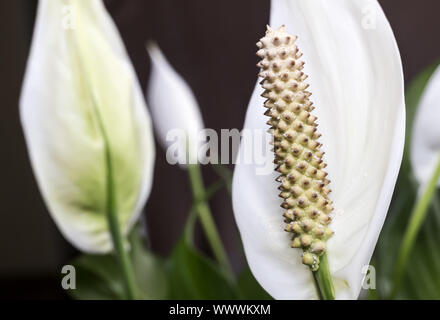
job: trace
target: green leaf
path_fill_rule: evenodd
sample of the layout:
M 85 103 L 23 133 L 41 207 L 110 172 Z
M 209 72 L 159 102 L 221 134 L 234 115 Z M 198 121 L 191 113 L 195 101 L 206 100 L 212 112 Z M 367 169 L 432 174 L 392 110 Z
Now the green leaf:
M 117 259 L 112 255 L 82 255 L 71 263 L 75 267 L 76 273 L 76 289 L 70 290 L 67 292 L 75 299 L 85 300 L 94 299 L 123 299 L 125 295 L 124 283 L 121 275 L 119 271 L 119 265 Z
M 207 300 L 216 299 L 220 300 L 229 299 L 236 299 L 238 297 L 233 284 L 219 266 L 215 264 L 210 260 L 202 255 L 183 238 L 177 244 L 169 260 L 168 268 L 172 299 L 202 299 Z
M 170 293 L 171 299 L 187 299 L 191 300 L 200 299 L 209 300 L 216 299 L 221 300 L 238 298 L 237 287 L 228 276 L 224 269 L 218 264 L 204 256 L 195 248 L 193 236 L 197 215 L 194 205 L 190 212 L 183 232 L 172 253 L 167 262 L 168 277 L 170 286 Z M 204 196 L 209 198 L 209 193 Z
M 154 255 L 151 251 L 146 250 L 139 232 L 133 232 L 130 238 L 131 247 L 131 253 L 137 286 L 140 292 L 142 299 L 152 300 L 165 299 L 167 298 L 168 290 L 167 275 L 165 269 L 165 262 Z
M 115 256 L 111 254 L 103 255 L 95 255 L 85 254 L 77 258 L 72 263 L 76 270 L 76 289 L 69 290 L 69 294 L 75 299 L 125 299 L 125 294 L 124 284 L 118 261 Z M 141 299 L 167 299 L 168 289 L 167 276 L 165 268 L 165 263 L 145 248 L 137 227 L 134 230 L 130 236 L 130 256 L 132 260 L 137 288 Z
M 240 299 L 253 300 L 273 300 L 271 296 L 261 287 L 254 277 L 248 266 L 240 274 L 238 280 L 238 286 L 240 294 Z
M 411 84 L 406 93 L 406 111 L 407 119 L 405 148 L 403 160 L 389 212 L 374 255 L 377 279 L 377 291 L 374 296 L 380 298 L 388 298 L 392 285 L 392 278 L 398 251 L 400 247 L 403 235 L 406 229 L 409 217 L 417 197 L 418 186 L 414 179 L 410 163 L 409 151 L 414 117 L 421 97 L 425 87 L 438 64 L 438 61 L 423 71 Z M 410 257 L 408 268 L 396 297 L 403 299 L 440 299 L 440 250 L 440 205 L 438 209 L 431 209 L 418 236 Z

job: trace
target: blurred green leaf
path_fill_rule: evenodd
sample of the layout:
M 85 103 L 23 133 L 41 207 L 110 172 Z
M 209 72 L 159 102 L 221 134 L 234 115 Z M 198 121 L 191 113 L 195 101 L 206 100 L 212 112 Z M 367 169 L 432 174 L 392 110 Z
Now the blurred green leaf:
M 139 232 L 133 232 L 130 237 L 131 249 L 131 255 L 138 288 L 142 299 L 154 300 L 165 299 L 167 298 L 168 290 L 167 276 L 165 268 L 165 261 L 163 261 L 157 257 L 150 251 L 146 250 L 141 236 Z
M 74 299 L 80 299 L 84 300 L 93 299 L 124 299 L 125 295 L 123 278 L 122 278 L 117 258 L 113 254 L 101 255 L 96 255 L 84 254 L 77 258 L 72 263 L 76 270 L 76 289 L 68 291 Z M 136 280 L 137 287 L 141 299 L 163 299 L 167 298 L 168 286 L 164 264 L 161 260 L 145 249 L 142 239 L 136 227 L 130 236 L 130 243 L 131 247 L 130 254 L 133 264 Z
M 246 266 L 244 270 L 240 274 L 238 280 L 238 284 L 240 295 L 240 299 L 253 300 L 273 300 L 271 296 L 261 287 L 254 277 L 249 267 Z
M 116 257 L 109 255 L 83 255 L 73 261 L 72 264 L 75 268 L 76 272 L 76 289 L 68 291 L 74 299 L 87 300 L 91 299 L 95 300 L 108 299 L 123 299 L 125 295 L 123 279 L 120 274 Z
M 400 247 L 403 235 L 406 229 L 408 220 L 416 199 L 418 186 L 412 174 L 409 155 L 411 135 L 414 117 L 423 91 L 427 83 L 437 66 L 438 62 L 426 68 L 411 84 L 406 93 L 406 112 L 407 116 L 405 150 L 402 164 L 389 212 L 374 255 L 377 278 L 377 291 L 372 295 L 383 299 L 389 297 L 392 284 L 392 278 L 398 251 Z M 440 299 L 440 205 L 438 209 L 431 209 L 418 236 L 410 257 L 409 267 L 403 279 L 402 284 L 396 297 L 402 299 Z M 439 201 L 438 197 L 435 201 Z
M 175 247 L 172 254 L 169 258 L 167 267 L 170 284 L 170 294 L 172 299 L 187 299 L 191 300 L 200 299 L 210 300 L 215 299 L 222 300 L 239 298 L 233 282 L 220 267 L 220 266 L 208 258 L 204 256 L 195 248 L 193 238 L 195 222 L 197 218 L 196 212 L 193 207 L 190 213 L 181 238 Z
M 170 258 L 168 267 L 172 299 L 204 299 L 208 300 L 213 299 L 235 299 L 238 297 L 235 291 L 234 286 L 220 267 L 207 258 L 202 255 L 193 247 L 183 237 L 176 246 Z

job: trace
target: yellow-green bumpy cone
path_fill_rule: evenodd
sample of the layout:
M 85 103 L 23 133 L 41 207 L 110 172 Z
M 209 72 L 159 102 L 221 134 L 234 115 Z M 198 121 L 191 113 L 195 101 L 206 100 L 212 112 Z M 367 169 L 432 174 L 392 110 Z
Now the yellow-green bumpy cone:
M 299 248 L 303 250 L 302 262 L 310 267 L 313 272 L 319 269 L 319 257 L 326 251 L 326 242 L 334 233 L 327 227 L 331 221 L 330 213 L 333 209 L 332 202 L 328 196 L 331 191 L 328 186 L 330 182 L 324 169 L 326 165 L 323 159 L 324 152 L 320 150 L 322 145 L 318 140 L 321 135 L 317 131 L 316 117 L 310 113 L 314 108 L 309 98 L 311 93 L 305 90 L 310 86 L 304 82 L 308 76 L 303 73 L 304 62 L 300 60 L 302 55 L 295 44 L 297 37 L 289 35 L 283 26 L 276 30 L 268 26 L 265 36 L 257 44 L 259 49 L 257 55 L 263 59 L 256 65 L 262 69 L 258 76 L 263 78 L 261 85 L 265 90 L 262 96 L 266 98 L 264 105 L 268 110 L 264 114 L 270 117 L 268 124 L 273 137 L 276 169 L 281 175 L 276 179 L 280 184 L 280 196 L 283 200 L 281 207 L 285 209 L 284 216 L 286 225 L 285 230 L 292 233 L 292 248 Z

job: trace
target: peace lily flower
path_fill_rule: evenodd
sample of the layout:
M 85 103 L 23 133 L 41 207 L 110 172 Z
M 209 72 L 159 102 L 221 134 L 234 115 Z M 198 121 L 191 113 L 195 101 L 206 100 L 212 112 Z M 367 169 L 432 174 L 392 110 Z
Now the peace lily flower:
M 214 222 L 208 202 L 204 200 L 205 190 L 201 171 L 199 163 L 205 164 L 208 159 L 203 145 L 206 141 L 206 136 L 204 132 L 204 124 L 197 101 L 190 87 L 180 75 L 173 69 L 156 43 L 150 42 L 147 47 L 152 63 L 151 75 L 147 92 L 148 99 L 159 141 L 166 150 L 167 161 L 171 164 L 178 164 L 183 168 L 188 169 L 188 173 L 193 196 L 199 202 L 196 207 L 203 229 L 216 259 L 224 270 L 231 271 L 227 256 Z
M 96 253 L 108 252 L 113 247 L 111 234 L 120 230 L 119 237 L 126 235 L 140 214 L 151 189 L 154 157 L 154 147 L 150 120 L 139 84 L 118 32 L 101 0 L 86 0 L 64 1 L 40 0 L 38 10 L 33 40 L 20 100 L 20 114 L 33 169 L 42 194 L 53 218 L 65 238 L 81 251 Z
M 354 299 L 358 297 L 365 274 L 388 209 L 403 154 L 405 115 L 402 68 L 399 53 L 391 28 L 377 1 L 371 0 L 339 0 L 330 2 L 323 0 L 272 0 L 270 24 L 277 27 L 285 24 L 285 32 L 299 37 L 286 53 L 278 48 L 294 42 L 282 31 L 279 37 L 269 31 L 259 44 L 259 54 L 263 59 L 259 64 L 264 81 L 256 85 L 247 112 L 244 129 L 268 130 L 271 126 L 280 130 L 273 129 L 275 152 L 285 149 L 285 153 L 267 153 L 267 161 L 276 161 L 278 170 L 266 175 L 259 174 L 256 165 L 240 162 L 236 165 L 233 184 L 233 207 L 249 265 L 258 282 L 276 299 L 314 299 L 318 297 L 311 270 L 317 269 L 307 252 L 318 255 L 326 251 L 336 299 Z M 328 176 L 313 176 L 310 182 L 323 182 L 323 187 L 332 189 L 316 195 L 320 199 L 326 195 L 329 199 L 320 203 L 319 210 L 330 215 L 332 221 L 328 228 L 335 233 L 326 237 L 322 251 L 308 247 L 317 240 L 312 237 L 310 243 L 295 241 L 295 236 L 308 229 L 302 219 L 299 232 L 285 232 L 286 225 L 283 220 L 289 222 L 308 213 L 309 203 L 315 201 L 312 193 L 308 194 L 299 181 L 303 182 L 310 164 L 322 171 L 325 163 Z M 294 140 L 313 153 L 303 168 L 289 140 L 303 138 L 303 133 L 307 134 L 308 140 Z M 297 179 L 290 179 L 290 191 L 286 191 L 282 174 L 294 171 L 293 166 L 301 172 Z M 250 138 L 243 136 L 238 158 L 246 151 Z M 363 22 L 363 12 L 372 13 L 373 24 Z M 295 200 L 285 205 L 279 195 L 280 183 L 283 198 Z M 281 59 L 291 57 L 295 62 L 289 65 Z M 303 202 L 294 194 L 296 189 L 304 197 Z M 305 76 L 309 85 L 313 96 L 306 91 Z M 299 207 L 298 214 L 284 210 Z M 270 105 L 281 100 L 285 100 L 285 105 Z M 318 123 L 320 136 L 313 129 Z M 266 149 L 271 149 L 269 143 L 265 142 Z M 284 114 L 285 110 L 290 110 L 293 114 Z M 271 112 L 281 112 L 279 117 Z
M 440 68 L 439 66 L 430 79 L 423 93 L 414 121 L 412 135 L 410 159 L 415 176 L 421 186 L 425 186 L 428 182 L 439 163 L 440 157 L 440 127 L 438 123 L 440 119 Z M 440 186 L 440 179 L 436 184 Z
M 183 166 L 187 164 L 196 164 L 198 161 L 198 151 L 202 141 L 200 135 L 204 126 L 202 118 L 197 101 L 190 87 L 185 81 L 172 67 L 156 43 L 151 42 L 146 46 L 152 62 L 151 76 L 147 92 L 147 96 L 159 141 L 165 150 L 167 150 L 167 160 L 173 164 L 177 163 Z

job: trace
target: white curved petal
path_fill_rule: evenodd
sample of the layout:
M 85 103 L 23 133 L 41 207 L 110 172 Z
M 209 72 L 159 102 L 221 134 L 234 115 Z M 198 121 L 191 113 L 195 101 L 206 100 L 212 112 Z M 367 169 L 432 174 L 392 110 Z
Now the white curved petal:
M 32 45 L 20 99 L 20 115 L 33 168 L 42 194 L 53 218 L 63 235 L 80 250 L 88 252 L 105 252 L 113 248 L 107 224 L 106 200 L 107 190 L 104 132 L 108 138 L 111 154 L 118 219 L 126 234 L 140 214 L 151 189 L 154 159 L 154 144 L 150 120 L 139 84 L 118 32 L 101 0 L 87 0 L 65 1 L 40 0 Z
M 304 56 L 305 65 L 304 72 L 309 75 L 310 89 L 320 131 L 323 135 L 321 139 L 333 192 L 330 197 L 334 202 L 335 210 L 331 226 L 336 234 L 327 242 L 330 267 L 335 283 L 337 299 L 355 299 L 359 294 L 363 277 L 363 266 L 368 265 L 387 212 L 400 166 L 404 143 L 404 129 L 405 115 L 402 67 L 398 50 L 391 28 L 376 0 L 279 0 L 272 2 L 270 25 L 276 28 L 285 23 L 288 32 L 299 36 L 298 45 Z M 275 173 L 257 176 L 254 165 L 238 164 L 235 169 L 233 185 L 233 200 L 234 210 L 250 267 L 259 283 L 276 299 L 313 299 L 317 297 L 311 273 L 300 261 L 300 250 L 290 249 L 290 238 L 284 230 Z M 263 91 L 257 83 L 249 105 L 244 128 L 267 130 L 263 105 L 264 99 L 258 95 Z M 244 137 L 240 149 L 241 154 L 247 141 Z
M 189 145 L 188 152 L 190 163 L 196 163 L 198 148 L 203 141 L 203 137 L 199 135 L 204 127 L 203 121 L 197 101 L 190 87 L 185 81 L 173 68 L 168 62 L 156 43 L 150 42 L 147 46 L 148 51 L 152 61 L 152 69 L 147 94 L 155 129 L 157 133 L 159 140 L 164 149 L 167 150 L 176 140 L 173 130 L 182 131 L 184 139 L 179 139 L 181 145 L 176 148 L 185 152 L 187 144 Z M 182 166 L 187 161 L 179 161 Z M 180 152 L 179 156 L 184 156 L 184 152 Z
M 440 128 L 439 124 L 440 118 L 440 67 L 438 67 L 430 79 L 423 93 L 415 116 L 413 128 L 410 154 L 411 162 L 416 178 L 421 185 L 426 184 L 429 180 L 438 161 L 440 149 Z M 440 186 L 440 179 L 437 184 Z

